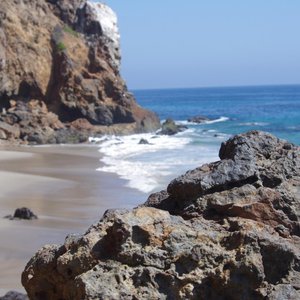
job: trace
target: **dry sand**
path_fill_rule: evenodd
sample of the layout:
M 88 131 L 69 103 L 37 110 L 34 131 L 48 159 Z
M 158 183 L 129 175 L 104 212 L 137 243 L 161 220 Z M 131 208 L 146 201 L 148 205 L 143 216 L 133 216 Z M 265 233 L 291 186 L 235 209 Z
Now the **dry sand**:
M 83 233 L 93 223 L 99 220 L 106 209 L 111 208 L 131 208 L 146 200 L 146 195 L 124 186 L 125 182 L 113 174 L 104 173 L 96 171 L 100 164 L 99 160 L 101 156 L 96 146 L 84 145 L 74 146 L 46 146 L 40 147 L 2 148 L 0 152 L 0 261 L 1 268 L 0 279 L 0 296 L 11 290 L 23 291 L 20 281 L 21 273 L 30 257 L 43 245 L 51 243 L 63 243 L 65 236 L 70 233 Z M 40 218 L 30 221 L 12 221 L 1 217 L 13 213 L 17 207 L 29 207 Z

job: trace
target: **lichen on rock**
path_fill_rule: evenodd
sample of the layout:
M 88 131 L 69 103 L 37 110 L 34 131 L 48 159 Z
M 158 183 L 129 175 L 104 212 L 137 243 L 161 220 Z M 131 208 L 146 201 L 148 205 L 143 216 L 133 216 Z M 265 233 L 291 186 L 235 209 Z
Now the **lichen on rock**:
M 31 299 L 215 299 L 270 299 L 274 300 L 291 299 L 299 299 L 300 275 L 300 233 L 299 229 L 300 205 L 300 148 L 263 132 L 251 131 L 234 137 L 222 145 L 220 151 L 221 160 L 192 170 L 172 181 L 165 191 L 151 195 L 145 204 L 132 210 L 108 210 L 99 222 L 90 227 L 86 233 L 81 236 L 68 236 L 62 246 L 46 246 L 36 253 L 26 266 L 22 276 L 22 282 Z

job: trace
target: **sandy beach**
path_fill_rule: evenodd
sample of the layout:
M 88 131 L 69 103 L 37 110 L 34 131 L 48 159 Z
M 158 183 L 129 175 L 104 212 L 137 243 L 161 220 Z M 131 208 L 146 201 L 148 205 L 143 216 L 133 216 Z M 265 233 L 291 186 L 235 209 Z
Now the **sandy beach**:
M 24 291 L 20 282 L 21 272 L 28 261 L 39 248 L 46 244 L 53 243 L 63 243 L 65 236 L 70 233 L 84 233 L 90 225 L 99 220 L 107 208 L 131 208 L 146 200 L 146 195 L 133 189 L 126 188 L 123 181 L 113 174 L 96 171 L 100 164 L 99 160 L 101 156 L 96 145 L 58 146 L 25 147 L 9 148 L 2 147 L 0 151 L 0 179 L 1 183 L 0 196 L 0 209 L 1 213 L 0 220 L 0 263 L 1 267 L 0 286 L 0 296 L 11 290 Z M 16 208 L 24 206 L 29 208 L 40 218 L 30 221 L 12 221 L 2 217 L 13 213 Z

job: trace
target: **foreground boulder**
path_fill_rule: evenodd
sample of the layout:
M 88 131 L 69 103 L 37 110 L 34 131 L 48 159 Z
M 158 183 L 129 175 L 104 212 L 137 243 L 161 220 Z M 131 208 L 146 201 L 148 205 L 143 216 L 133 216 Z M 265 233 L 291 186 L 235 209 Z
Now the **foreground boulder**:
M 291 144 L 280 140 L 269 134 L 255 131 L 236 136 L 222 145 L 220 152 L 220 161 L 206 165 L 191 171 L 171 182 L 166 191 L 151 195 L 143 206 L 130 210 L 111 210 L 106 212 L 102 219 L 81 236 L 70 235 L 66 239 L 64 245 L 48 245 L 37 252 L 27 265 L 22 275 L 22 282 L 28 293 L 30 299 L 191 299 L 300 299 L 300 233 L 299 228 L 300 206 L 300 148 Z
M 155 114 L 140 107 L 136 102 L 133 95 L 128 92 L 126 85 L 120 75 L 120 40 L 115 13 L 106 5 L 84 0 L 34 0 L 30 1 L 16 0 L 1 0 L 0 5 L 0 141 L 12 141 L 16 140 L 34 144 L 66 142 L 80 142 L 86 140 L 88 136 L 105 133 L 128 133 L 148 131 L 154 131 L 160 127 L 158 118 Z M 85 137 L 79 137 L 76 131 L 85 133 Z M 80 123 L 76 120 L 85 120 Z M 72 126 L 74 121 L 77 126 Z M 66 131 L 72 132 L 67 135 Z M 78 126 L 83 123 L 83 127 Z

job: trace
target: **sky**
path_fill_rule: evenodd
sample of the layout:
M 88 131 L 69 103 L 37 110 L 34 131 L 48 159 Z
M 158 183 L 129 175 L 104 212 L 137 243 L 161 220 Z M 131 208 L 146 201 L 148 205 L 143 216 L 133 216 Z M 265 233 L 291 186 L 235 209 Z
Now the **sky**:
M 122 63 L 121 72 L 130 89 L 229 86 L 278 84 L 300 84 L 300 0 L 155 0 L 104 0 L 118 15 L 121 38 Z

